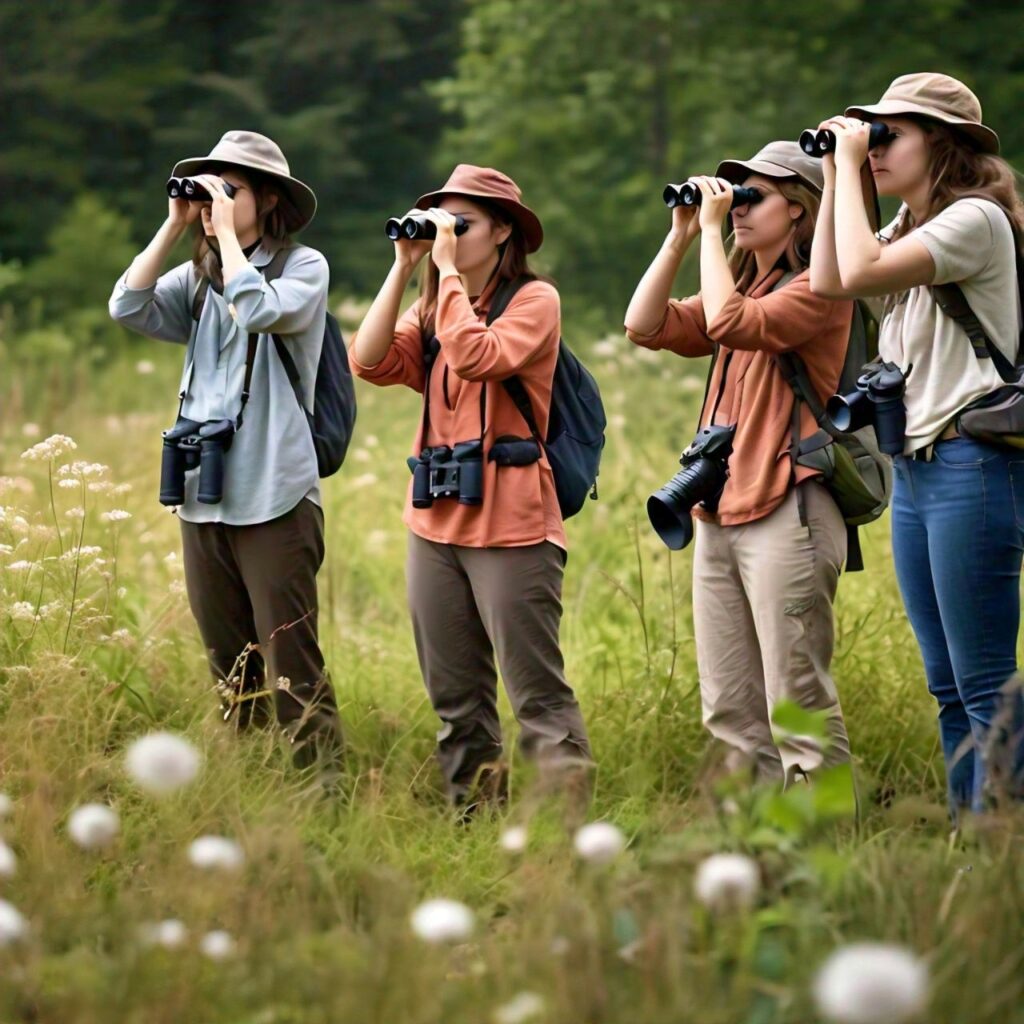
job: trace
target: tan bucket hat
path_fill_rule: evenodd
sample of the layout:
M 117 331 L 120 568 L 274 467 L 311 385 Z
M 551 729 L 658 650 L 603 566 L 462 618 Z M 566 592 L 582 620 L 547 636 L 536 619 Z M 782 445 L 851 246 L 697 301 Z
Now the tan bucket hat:
M 982 108 L 977 96 L 959 80 L 941 73 L 923 72 L 900 76 L 891 83 L 877 104 L 848 107 L 845 115 L 870 120 L 878 117 L 916 114 L 943 122 L 970 138 L 983 152 L 998 153 L 1000 149 L 999 138 L 994 131 L 982 123 Z
M 178 177 L 191 175 L 201 171 L 205 165 L 216 162 L 254 170 L 275 178 L 282 189 L 289 196 L 299 213 L 299 221 L 286 225 L 289 232 L 298 232 L 312 220 L 317 208 L 317 200 L 311 188 L 291 175 L 288 163 L 280 147 L 270 139 L 258 133 L 241 130 L 233 130 L 225 133 L 207 156 L 190 158 L 177 162 L 171 174 Z
M 752 172 L 774 178 L 796 178 L 820 194 L 824 185 L 822 161 L 806 155 L 797 142 L 780 140 L 769 143 L 748 161 L 726 160 L 719 164 L 716 175 L 736 184 L 741 184 Z
M 512 179 L 503 173 L 494 169 L 467 164 L 458 164 L 444 185 L 436 191 L 421 196 L 415 204 L 418 209 L 428 209 L 436 204 L 439 199 L 446 195 L 460 195 L 485 199 L 499 206 L 509 214 L 522 230 L 527 252 L 531 253 L 539 249 L 543 240 L 543 228 L 537 215 L 522 203 L 520 189 Z

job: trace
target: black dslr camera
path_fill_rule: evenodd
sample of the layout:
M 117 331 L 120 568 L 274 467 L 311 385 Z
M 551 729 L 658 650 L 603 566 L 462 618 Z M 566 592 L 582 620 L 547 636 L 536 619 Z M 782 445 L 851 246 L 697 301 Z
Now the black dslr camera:
M 663 191 L 663 200 L 670 209 L 679 206 L 700 206 L 703 194 L 695 183 L 687 181 L 679 185 L 668 184 Z M 743 205 L 760 203 L 764 198 L 763 194 L 756 189 L 733 185 L 733 196 L 731 204 L 732 209 Z
M 834 395 L 826 403 L 826 413 L 836 430 L 843 432 L 853 432 L 869 425 L 874 426 L 879 449 L 889 455 L 901 454 L 903 450 L 906 430 L 906 413 L 903 399 L 906 379 L 912 369 L 912 364 L 905 375 L 895 363 L 879 362 L 869 365 L 858 379 L 855 391 L 847 395 Z
M 422 214 L 415 214 L 402 218 L 389 218 L 385 225 L 385 232 L 390 241 L 397 241 L 405 238 L 409 240 L 428 240 L 436 238 L 436 225 Z M 468 229 L 468 224 L 462 216 L 456 216 L 455 236 L 463 235 Z
M 666 485 L 650 496 L 646 505 L 651 527 L 671 550 L 681 550 L 691 541 L 694 531 L 689 511 L 700 501 L 710 511 L 714 512 L 728 476 L 728 460 L 732 452 L 732 443 L 736 430 L 736 426 L 709 426 L 700 430 L 694 440 L 679 458 L 682 468 Z
M 212 196 L 202 183 L 190 177 L 172 177 L 168 179 L 166 187 L 169 198 L 181 198 L 189 201 L 206 202 L 212 201 Z M 238 188 L 222 180 L 222 185 L 229 198 L 233 198 Z
M 179 506 L 185 502 L 184 478 L 186 471 L 199 467 L 198 502 L 206 504 L 217 504 L 223 499 L 224 455 L 230 448 L 235 431 L 234 422 L 227 419 L 200 423 L 180 416 L 174 427 L 162 433 L 163 441 L 159 502 L 166 506 Z
M 799 144 L 804 153 L 812 157 L 822 157 L 827 153 L 834 153 L 836 149 L 836 135 L 829 129 L 807 129 L 800 134 Z M 871 123 L 869 134 L 869 149 L 890 144 L 895 137 L 889 128 L 883 122 L 875 121 Z
M 457 443 L 454 447 L 442 446 L 423 449 L 419 457 L 410 457 L 407 462 L 413 474 L 412 504 L 414 508 L 422 509 L 431 507 L 436 498 L 457 498 L 459 505 L 481 505 L 483 496 L 483 444 L 481 439 Z

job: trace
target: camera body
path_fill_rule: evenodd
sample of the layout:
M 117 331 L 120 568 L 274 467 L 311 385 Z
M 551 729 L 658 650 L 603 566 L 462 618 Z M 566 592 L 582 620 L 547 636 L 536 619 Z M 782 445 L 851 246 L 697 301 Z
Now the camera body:
M 440 446 L 423 449 L 419 457 L 409 457 L 408 464 L 413 476 L 412 505 L 416 509 L 430 508 L 435 500 L 445 498 L 456 498 L 461 505 L 481 505 L 483 498 L 483 443 L 481 438 L 457 443 L 454 447 Z
M 825 412 L 838 432 L 854 432 L 868 425 L 874 425 L 880 451 L 890 455 L 897 455 L 903 451 L 906 429 L 906 413 L 903 399 L 905 392 L 906 376 L 895 363 L 879 362 L 866 368 L 857 381 L 855 391 L 847 395 L 834 395 L 827 402 Z
M 402 239 L 415 240 L 427 240 L 436 238 L 436 225 L 422 214 L 414 214 L 403 218 L 390 218 L 386 221 L 385 228 L 386 236 L 392 241 L 398 241 Z M 463 235 L 468 229 L 468 224 L 462 216 L 456 216 L 455 236 Z
M 663 192 L 663 198 L 665 205 L 671 209 L 680 206 L 700 206 L 703 194 L 695 183 L 688 181 L 678 185 L 668 183 Z M 730 209 L 743 205 L 760 203 L 764 197 L 758 190 L 737 185 L 733 185 L 733 196 Z
M 166 506 L 179 506 L 185 501 L 185 472 L 199 467 L 198 502 L 206 504 L 217 504 L 223 499 L 224 455 L 230 448 L 235 431 L 234 421 L 228 419 L 197 422 L 179 416 L 175 425 L 162 433 L 163 440 L 159 502 Z
M 202 183 L 190 177 L 172 177 L 167 180 L 166 188 L 169 198 L 179 198 L 199 202 L 212 202 L 212 196 Z M 222 186 L 229 198 L 233 198 L 237 191 L 237 187 L 227 182 L 222 180 Z
M 671 550 L 681 550 L 692 540 L 693 530 L 690 512 L 701 501 L 709 511 L 714 511 L 728 476 L 728 460 L 732 453 L 736 427 L 711 425 L 700 430 L 680 458 L 682 469 L 663 487 L 650 496 L 647 503 L 648 516 L 654 530 Z
M 807 129 L 799 136 L 799 144 L 804 153 L 813 157 L 822 157 L 827 153 L 834 153 L 836 149 L 836 135 L 829 129 Z M 869 149 L 890 144 L 895 137 L 887 125 L 879 121 L 875 121 L 871 123 L 869 134 Z

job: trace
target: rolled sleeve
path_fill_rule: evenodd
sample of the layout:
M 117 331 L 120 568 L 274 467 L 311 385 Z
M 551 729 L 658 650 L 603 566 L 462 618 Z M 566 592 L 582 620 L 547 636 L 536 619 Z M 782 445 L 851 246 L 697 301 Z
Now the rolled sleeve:
M 191 263 L 185 263 L 160 276 L 154 284 L 145 288 L 130 288 L 127 284 L 128 269 L 118 280 L 109 299 L 108 309 L 112 319 L 126 327 L 153 338 L 186 345 L 192 331 L 191 296 L 195 282 Z
M 715 345 L 708 335 L 702 306 L 699 295 L 682 300 L 670 299 L 660 325 L 651 333 L 643 333 L 626 328 L 626 337 L 638 346 L 654 350 L 668 349 L 683 357 L 702 357 L 712 354 Z
M 419 393 L 424 390 L 425 372 L 423 356 L 423 340 L 419 317 L 419 300 L 398 321 L 392 343 L 380 362 L 370 367 L 362 363 L 355 357 L 355 344 L 357 333 L 352 336 L 349 347 L 349 362 L 353 373 L 368 382 L 379 386 L 404 385 Z
M 328 290 L 329 272 L 326 260 L 318 251 L 302 247 L 288 258 L 280 277 L 269 283 L 255 266 L 246 266 L 224 285 L 224 298 L 233 306 L 239 326 L 248 333 L 298 334 L 310 326 Z

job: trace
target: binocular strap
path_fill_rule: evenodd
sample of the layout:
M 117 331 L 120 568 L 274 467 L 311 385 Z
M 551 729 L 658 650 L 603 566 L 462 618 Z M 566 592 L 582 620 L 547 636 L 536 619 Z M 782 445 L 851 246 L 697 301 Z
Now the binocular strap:
M 430 424 L 430 383 L 433 366 L 441 347 L 435 334 L 429 340 L 424 337 L 423 342 L 423 353 L 425 373 L 422 424 L 422 447 L 426 447 Z M 484 441 L 486 425 L 487 380 L 481 380 L 480 385 L 479 410 L 480 422 L 480 433 L 481 445 Z

